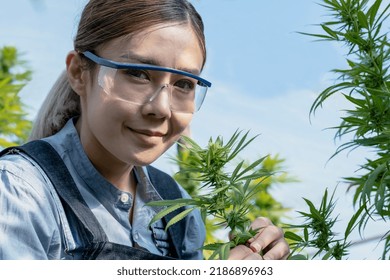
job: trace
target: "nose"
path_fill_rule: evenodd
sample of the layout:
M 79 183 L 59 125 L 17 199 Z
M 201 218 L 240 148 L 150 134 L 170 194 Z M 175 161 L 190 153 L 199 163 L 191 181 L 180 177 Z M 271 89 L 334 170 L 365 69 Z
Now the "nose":
M 165 89 L 169 90 L 169 86 L 170 85 L 166 84 L 162 86 L 157 90 L 156 91 L 149 99 L 148 101 L 151 102 L 159 96 L 161 92 Z
M 170 85 L 166 84 L 157 89 L 155 93 L 149 98 L 148 102 L 144 105 L 143 106 L 143 113 L 148 115 L 152 115 L 156 117 L 157 118 L 163 118 L 170 117 L 171 113 L 170 102 L 170 95 L 171 95 L 169 86 Z

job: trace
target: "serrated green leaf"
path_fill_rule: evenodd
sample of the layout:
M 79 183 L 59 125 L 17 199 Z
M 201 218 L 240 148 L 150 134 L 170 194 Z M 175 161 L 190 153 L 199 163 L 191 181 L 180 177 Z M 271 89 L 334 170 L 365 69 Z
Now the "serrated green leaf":
M 302 237 L 301 237 L 295 233 L 290 231 L 286 231 L 284 234 L 284 237 L 291 240 L 299 242 L 303 242 L 303 241 Z
M 352 217 L 348 223 L 347 227 L 346 227 L 344 235 L 345 240 L 347 239 L 350 234 L 356 226 L 356 222 L 365 208 L 365 205 L 362 205 L 358 210 Z
M 210 250 L 214 251 L 221 247 L 224 243 L 218 242 L 217 243 L 213 243 L 205 245 L 202 247 L 201 248 L 201 249 L 206 250 Z
M 327 26 L 323 24 L 321 24 L 322 29 L 328 34 L 329 34 L 332 39 L 338 40 L 338 37 L 337 32 L 333 31 L 332 29 Z
M 235 177 L 239 177 L 237 175 L 244 163 L 244 161 L 241 161 L 236 167 L 232 173 L 231 176 L 231 182 L 235 182 L 238 178 Z
M 179 204 L 189 205 L 193 205 L 197 203 L 196 202 L 194 199 L 176 199 L 174 200 L 161 200 L 148 202 L 146 205 L 149 206 L 163 207 L 168 206 Z
M 367 18 L 363 11 L 359 10 L 357 14 L 360 25 L 364 28 L 368 29 L 369 27 Z
M 369 199 L 370 198 L 370 194 L 377 178 L 380 173 L 387 167 L 385 166 L 387 165 L 383 164 L 379 166 L 378 166 L 368 177 L 363 187 L 362 191 L 362 195 L 365 199 Z
M 309 237 L 308 228 L 305 227 L 304 230 L 304 239 L 306 242 L 309 241 Z
M 230 242 L 226 242 L 228 243 L 224 243 L 220 248 L 220 250 L 219 257 L 220 255 L 220 260 L 227 260 L 229 256 L 230 250 Z
M 167 215 L 176 210 L 182 207 L 186 206 L 186 204 L 184 203 L 179 203 L 174 205 L 173 205 L 161 211 L 155 215 L 152 219 L 149 224 L 149 226 Z
M 290 260 L 308 260 L 308 257 L 302 254 L 296 254 L 291 256 L 287 259 Z
M 185 210 L 174 217 L 168 222 L 166 226 L 166 230 L 171 226 L 176 223 L 183 219 L 189 214 L 197 208 L 192 207 Z
M 219 248 L 215 250 L 214 250 L 212 254 L 210 255 L 209 260 L 215 260 L 219 254 L 220 249 Z
M 371 26 L 373 25 L 376 18 L 377 13 L 381 4 L 382 0 L 376 0 L 374 4 L 370 7 L 367 13 L 367 15 L 369 19 L 370 23 L 370 27 Z
M 343 94 L 346 99 L 352 103 L 360 107 L 365 107 L 367 103 L 367 101 L 363 99 L 354 98 L 351 96 L 344 94 Z
M 265 160 L 268 156 L 269 155 L 265 156 L 255 161 L 247 167 L 236 176 L 239 178 L 248 172 L 253 170 L 261 164 L 264 160 L 264 158 Z M 264 174 L 260 174 L 258 175 L 263 175 Z M 258 176 L 260 177 L 262 176 Z M 244 180 L 246 180 L 245 178 Z

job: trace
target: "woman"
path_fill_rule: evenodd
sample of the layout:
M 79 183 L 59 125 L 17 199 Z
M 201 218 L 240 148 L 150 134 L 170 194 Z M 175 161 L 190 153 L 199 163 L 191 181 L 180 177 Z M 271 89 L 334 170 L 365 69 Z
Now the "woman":
M 200 108 L 210 83 L 199 76 L 206 61 L 206 50 L 202 19 L 191 4 L 185 0 L 91 0 L 82 12 L 73 50 L 66 57 L 66 70 L 54 86 L 44 103 L 34 124 L 31 140 L 45 138 L 28 146 L 24 150 L 10 150 L 1 158 L 0 209 L 0 259 L 157 259 L 161 258 L 202 259 L 202 253 L 199 249 L 204 242 L 204 229 L 199 213 L 195 212 L 166 232 L 164 228 L 167 221 L 162 219 L 149 227 L 149 222 L 158 210 L 144 206 L 148 201 L 188 196 L 168 175 L 148 166 L 178 140 L 191 121 L 193 114 Z M 284 259 L 289 251 L 281 230 L 264 218 L 253 221 L 253 228 L 262 228 L 248 246 L 241 245 L 231 250 L 230 259 L 261 259 L 260 253 L 265 251 L 264 259 Z

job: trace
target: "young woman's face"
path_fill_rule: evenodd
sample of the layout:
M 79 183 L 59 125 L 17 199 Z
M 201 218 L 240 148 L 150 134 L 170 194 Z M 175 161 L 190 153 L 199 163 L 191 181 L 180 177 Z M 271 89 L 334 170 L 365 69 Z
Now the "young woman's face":
M 81 96 L 82 110 L 82 116 L 77 125 L 83 145 L 88 155 L 93 160 L 99 160 L 101 164 L 117 161 L 129 165 L 147 165 L 154 161 L 178 140 L 182 132 L 189 124 L 192 118 L 192 113 L 184 113 L 171 110 L 168 89 L 162 89 L 153 100 L 143 105 L 126 102 L 108 93 L 99 83 L 99 65 L 86 89 L 85 95 Z M 115 39 L 100 49 L 95 53 L 103 58 L 119 62 L 156 64 L 160 66 L 194 71 L 200 74 L 204 57 L 197 38 L 189 25 L 171 24 L 158 26 L 144 31 L 127 39 Z M 162 71 L 157 80 L 160 85 L 172 83 L 173 75 Z M 119 88 L 114 85 L 113 90 Z

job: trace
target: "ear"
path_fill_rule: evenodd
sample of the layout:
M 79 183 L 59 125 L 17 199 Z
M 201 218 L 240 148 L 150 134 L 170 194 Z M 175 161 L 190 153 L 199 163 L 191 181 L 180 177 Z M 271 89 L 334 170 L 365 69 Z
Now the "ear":
M 72 51 L 70 52 L 69 52 L 66 58 L 67 74 L 70 85 L 75 92 L 80 96 L 85 95 L 88 78 L 89 71 L 86 69 L 80 56 L 76 51 Z

